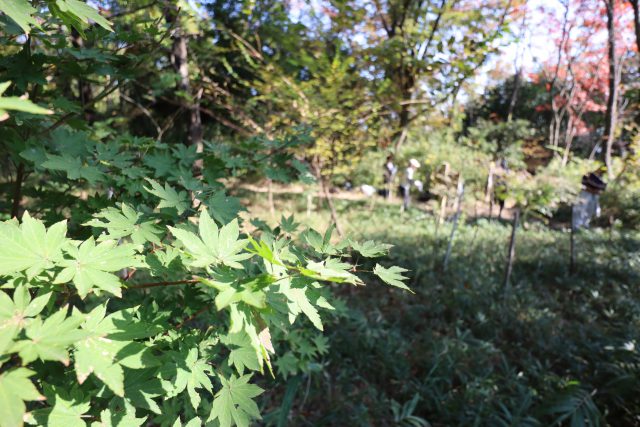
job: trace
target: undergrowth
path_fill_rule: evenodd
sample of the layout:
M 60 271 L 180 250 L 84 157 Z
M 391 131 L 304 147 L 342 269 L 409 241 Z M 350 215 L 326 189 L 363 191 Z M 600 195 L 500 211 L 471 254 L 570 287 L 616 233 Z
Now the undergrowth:
M 332 426 L 337 425 L 526 426 L 570 425 L 640 426 L 640 290 L 640 239 L 637 231 L 582 230 L 576 237 L 576 274 L 569 274 L 569 233 L 532 223 L 518 228 L 514 269 L 508 286 L 504 285 L 504 273 L 511 223 L 467 218 L 457 230 L 446 271 L 443 264 L 452 225 L 449 221 L 438 228 L 434 217 L 416 209 L 402 215 L 396 205 L 336 201 L 341 221 L 349 234 L 360 239 L 376 239 L 394 244 L 387 261 L 411 270 L 413 296 L 378 287 L 365 293 L 341 292 L 344 301 L 351 309 L 328 324 L 329 351 L 318 359 L 318 369 L 303 377 L 291 376 L 288 385 L 300 383 L 290 400 L 292 425 Z M 299 221 L 325 225 L 330 219 L 323 209 L 306 216 L 301 196 L 278 199 L 278 211 L 296 213 Z M 251 215 L 264 209 L 264 199 L 253 197 Z

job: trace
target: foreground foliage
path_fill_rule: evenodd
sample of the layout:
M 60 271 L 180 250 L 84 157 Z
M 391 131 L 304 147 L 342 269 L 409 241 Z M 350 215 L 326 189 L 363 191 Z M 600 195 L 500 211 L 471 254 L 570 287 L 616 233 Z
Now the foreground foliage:
M 0 92 L 37 94 L 44 87 L 46 101 L 54 104 L 55 112 L 19 96 L 0 97 L 2 145 L 16 174 L 2 185 L 13 188 L 0 224 L 0 426 L 11 427 L 29 424 L 72 427 L 90 425 L 233 426 L 247 426 L 262 415 L 255 399 L 263 393 L 254 375 L 274 378 L 287 370 L 305 369 L 310 355 L 327 347 L 325 339 L 306 325 L 323 330 L 323 311 L 334 310 L 328 284 L 361 285 L 374 274 L 392 286 L 408 289 L 398 269 L 379 266 L 364 275 L 350 262 L 354 253 L 377 258 L 387 253 L 389 245 L 344 240 L 336 244 L 330 227 L 323 235 L 312 229 L 304 229 L 290 216 L 273 229 L 256 220 L 253 226 L 237 217 L 243 205 L 225 192 L 224 178 L 265 176 L 275 180 L 308 179 L 308 168 L 293 156 L 291 149 L 310 140 L 305 132 L 296 130 L 279 138 L 248 138 L 237 144 L 163 144 L 161 140 L 114 132 L 108 120 L 95 125 L 87 108 L 112 93 L 150 56 L 116 56 L 103 51 L 78 49 L 92 22 L 103 28 L 91 29 L 113 43 L 112 25 L 90 6 L 78 0 L 59 0 L 35 7 L 25 0 L 12 0 L 1 4 L 11 49 L 10 61 L 22 60 L 28 66 L 17 73 L 9 61 L 1 69 L 17 81 L 1 83 Z M 65 98 L 70 88 L 60 79 L 48 87 L 45 74 L 72 66 L 79 58 L 104 67 L 98 74 L 110 75 L 103 92 L 80 107 Z M 147 27 L 138 37 L 155 48 L 167 37 Z M 310 342 L 306 352 L 286 351 L 294 346 Z M 82 81 L 82 68 L 69 73 Z M 72 30 L 72 48 L 63 29 Z

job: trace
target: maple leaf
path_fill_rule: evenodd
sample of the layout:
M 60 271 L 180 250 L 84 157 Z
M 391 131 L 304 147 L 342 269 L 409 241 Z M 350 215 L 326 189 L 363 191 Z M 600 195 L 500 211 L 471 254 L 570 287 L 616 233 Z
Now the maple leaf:
M 183 191 L 178 192 L 166 182 L 164 188 L 156 181 L 148 178 L 146 179 L 151 185 L 151 189 L 144 187 L 145 190 L 161 199 L 161 201 L 157 207 L 158 209 L 167 208 L 175 208 L 180 216 L 184 211 L 188 209 L 190 205 L 187 193 Z
M 390 285 L 396 287 L 407 290 L 412 293 L 414 293 L 403 281 L 409 279 L 401 274 L 409 270 L 400 267 L 394 266 L 386 268 L 378 264 L 376 264 L 373 271 L 381 280 Z
M 141 221 L 142 214 L 137 212 L 128 205 L 123 203 L 120 209 L 114 208 L 107 208 L 94 215 L 95 218 L 83 225 L 106 229 L 109 234 L 104 234 L 98 238 L 98 241 L 111 240 L 116 240 L 125 237 L 130 236 L 134 244 L 139 245 L 149 241 L 160 245 L 160 240 L 158 236 L 161 234 L 161 230 L 154 225 L 153 221 Z M 104 222 L 99 219 L 104 219 Z
M 373 258 L 382 256 L 387 254 L 389 250 L 393 245 L 380 243 L 373 241 L 369 240 L 362 243 L 356 242 L 351 242 L 352 247 L 363 256 L 369 258 Z
M 130 244 L 117 245 L 116 241 L 105 241 L 96 245 L 92 236 L 78 247 L 72 247 L 65 250 L 72 258 L 59 263 L 64 269 L 58 275 L 54 283 L 64 283 L 72 281 L 78 289 L 78 293 L 82 299 L 95 288 L 105 291 L 117 296 L 121 296 L 121 283 L 119 278 L 111 273 L 134 265 L 134 247 Z
M 230 334 L 221 337 L 221 342 L 230 348 L 231 351 L 228 357 L 228 364 L 234 366 L 241 376 L 244 372 L 245 368 L 251 370 L 256 371 L 260 371 L 260 361 L 253 346 L 252 345 L 250 337 L 244 332 L 239 332 L 241 333 Z
M 7 349 L 12 345 L 14 339 L 18 334 L 20 330 L 30 323 L 31 318 L 39 314 L 49 301 L 52 294 L 51 292 L 44 292 L 32 300 L 26 286 L 18 286 L 14 292 L 13 301 L 4 291 L 0 291 L 0 354 L 4 354 Z
M 260 395 L 263 391 L 260 387 L 248 383 L 252 375 L 245 375 L 238 378 L 232 374 L 228 380 L 221 376 L 219 378 L 222 384 L 222 389 L 216 394 L 208 421 L 218 420 L 220 427 L 229 427 L 236 425 L 239 427 L 248 427 L 252 419 L 261 419 L 258 407 L 252 399 Z
M 15 221 L 0 223 L 0 275 L 12 274 L 25 271 L 28 277 L 34 277 L 44 270 L 52 268 L 56 263 L 62 259 L 62 249 L 67 244 L 66 233 L 67 229 L 66 221 L 61 221 L 46 229 L 42 221 L 32 218 L 26 211 L 22 219 L 22 224 L 18 225 Z
M 68 350 L 69 346 L 78 341 L 83 339 L 89 335 L 86 331 L 82 331 L 78 327 L 84 321 L 84 316 L 74 313 L 72 316 L 66 317 L 67 307 L 63 307 L 52 315 L 43 320 L 38 317 L 33 319 L 25 329 L 27 339 L 16 342 L 12 350 L 18 352 L 21 358 L 23 363 L 27 364 L 38 358 L 42 360 L 49 360 L 60 361 L 65 364 L 69 364 L 69 355 Z
M 244 267 L 238 262 L 253 256 L 249 253 L 242 253 L 247 244 L 247 239 L 239 239 L 239 227 L 236 219 L 219 229 L 213 220 L 204 208 L 199 217 L 199 236 L 186 230 L 172 227 L 169 228 L 174 236 L 182 243 L 189 254 L 192 258 L 191 267 L 207 267 L 211 265 L 223 264 L 233 268 L 240 269 Z
M 38 391 L 29 378 L 35 373 L 27 368 L 18 368 L 1 373 L 0 376 L 0 419 L 3 426 L 21 426 L 23 423 L 23 418 L 26 408 L 24 401 L 44 400 L 44 398 Z

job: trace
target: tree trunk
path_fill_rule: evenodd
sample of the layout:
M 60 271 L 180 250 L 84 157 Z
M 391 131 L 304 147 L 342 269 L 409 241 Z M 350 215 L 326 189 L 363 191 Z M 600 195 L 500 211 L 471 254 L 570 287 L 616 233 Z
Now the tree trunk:
M 640 15 L 639 0 L 629 0 L 632 5 L 634 13 L 634 26 L 635 30 L 636 42 L 638 49 L 639 54 L 640 52 Z
M 616 46 L 615 39 L 615 0 L 603 0 L 605 4 L 607 19 L 608 43 L 608 61 L 609 69 L 608 84 L 609 92 L 607 102 L 606 116 L 604 138 L 605 144 L 605 162 L 609 179 L 613 179 L 612 160 L 612 149 L 615 135 L 616 115 L 617 98 L 618 94 L 617 87 L 617 67 L 615 55 L 615 50 Z
M 521 80 L 522 69 L 523 68 L 519 67 L 514 77 L 514 85 L 510 100 L 508 112 L 507 117 L 507 122 L 511 122 L 513 114 L 514 109 L 517 102 L 518 93 L 520 88 Z
M 335 226 L 336 231 L 339 237 L 343 237 L 344 235 L 338 219 L 337 211 L 336 210 L 326 181 L 322 176 L 320 179 L 321 187 L 330 210 L 330 213 L 332 221 Z
M 83 112 L 84 119 L 90 124 L 95 120 L 95 115 L 93 109 L 87 106 L 93 101 L 93 95 L 90 83 L 81 77 L 77 80 L 79 99 Z M 78 31 L 74 28 L 71 29 L 71 40 L 72 44 L 76 49 L 80 50 L 84 48 L 84 41 Z
M 514 212 L 514 215 L 512 227 L 512 231 L 509 246 L 507 258 L 507 266 L 506 264 L 503 286 L 505 293 L 505 297 L 509 288 L 510 278 L 512 273 L 513 267 L 513 263 L 515 258 L 516 236 L 520 213 L 517 207 Z
M 16 175 L 16 180 L 14 186 L 13 202 L 12 204 L 11 217 L 16 218 L 20 216 L 21 205 L 22 199 L 22 187 L 25 176 L 25 167 L 24 163 L 20 162 L 17 168 Z
M 203 148 L 202 139 L 203 133 L 200 112 L 200 99 L 202 92 L 200 91 L 196 94 L 192 94 L 188 59 L 188 37 L 184 33 L 179 21 L 179 17 L 176 10 L 169 7 L 165 13 L 165 20 L 170 23 L 174 23 L 174 34 L 172 37 L 172 46 L 170 56 L 170 60 L 173 67 L 180 78 L 178 86 L 178 90 L 182 91 L 189 97 L 195 98 L 190 101 L 181 101 L 185 108 L 189 112 L 187 120 L 188 137 L 186 141 L 187 145 L 196 145 L 198 152 L 202 152 Z M 198 168 L 202 165 L 194 165 Z

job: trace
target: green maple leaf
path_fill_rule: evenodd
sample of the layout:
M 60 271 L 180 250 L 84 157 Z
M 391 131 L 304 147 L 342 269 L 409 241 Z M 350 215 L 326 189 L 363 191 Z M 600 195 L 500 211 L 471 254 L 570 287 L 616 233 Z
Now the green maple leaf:
M 199 217 L 199 237 L 191 232 L 181 229 L 170 227 L 171 233 L 182 243 L 189 254 L 192 258 L 191 267 L 207 267 L 211 265 L 223 264 L 233 268 L 240 269 L 244 267 L 238 262 L 253 256 L 250 253 L 242 252 L 247 244 L 247 240 L 243 239 L 239 239 L 239 227 L 236 219 L 219 229 L 213 220 L 204 208 Z
M 329 228 L 326 233 L 324 237 L 319 233 L 313 229 L 309 229 L 305 231 L 302 235 L 302 237 L 306 243 L 307 243 L 317 252 L 321 254 L 334 255 L 338 253 L 337 248 L 330 243 L 330 239 L 332 231 L 332 228 Z
M 128 344 L 106 338 L 107 334 L 112 330 L 107 323 L 103 322 L 106 309 L 106 304 L 97 307 L 89 313 L 81 328 L 89 333 L 86 338 L 75 343 L 74 361 L 78 383 L 82 384 L 90 374 L 94 374 L 112 390 L 118 396 L 124 396 L 124 375 L 122 367 L 115 363 L 117 355 Z
M 294 233 L 300 225 L 300 223 L 296 222 L 295 223 L 294 216 L 293 214 L 288 217 L 286 217 L 282 216 L 280 222 L 280 226 L 282 230 L 283 231 L 290 234 Z
M 78 381 L 81 385 L 91 373 L 93 374 L 109 387 L 115 394 L 122 397 L 124 393 L 124 367 L 135 369 L 142 369 L 158 365 L 157 359 L 144 344 L 130 340 L 145 336 L 131 328 L 136 326 L 147 327 L 146 322 L 136 321 L 129 316 L 130 310 L 122 310 L 105 317 L 106 313 L 106 303 L 97 307 L 88 314 L 81 328 L 90 333 L 86 338 L 75 343 L 75 369 Z
M 67 259 L 59 263 L 64 268 L 58 275 L 54 283 L 65 283 L 72 281 L 78 290 L 78 294 L 83 298 L 95 288 L 105 291 L 117 296 L 121 296 L 121 283 L 119 278 L 111 273 L 134 265 L 134 245 L 127 244 L 117 245 L 117 241 L 105 241 L 96 245 L 92 236 L 78 247 L 70 247 L 66 251 L 73 259 Z
M 162 177 L 166 175 L 175 167 L 175 163 L 173 157 L 166 151 L 159 151 L 159 150 L 154 153 L 147 154 L 143 159 L 144 164 L 154 169 L 155 170 L 154 177 Z
M 31 26 L 40 27 L 33 16 L 37 11 L 30 4 L 28 0 L 4 0 L 0 2 L 0 10 L 8 16 L 14 21 L 28 34 Z
M 313 341 L 316 347 L 317 352 L 322 355 L 328 353 L 329 347 L 328 343 L 328 339 L 323 335 L 316 335 L 318 336 L 314 337 Z
M 61 18 L 66 24 L 71 25 L 84 37 L 83 24 L 86 26 L 92 21 L 109 31 L 113 31 L 110 22 L 100 15 L 98 11 L 82 1 L 76 0 L 56 0 L 55 3 L 50 3 L 49 6 L 52 12 L 53 13 Z
M 228 358 L 228 364 L 234 366 L 239 374 L 242 375 L 245 369 L 256 371 L 261 369 L 261 364 L 255 349 L 252 345 L 251 339 L 245 332 L 239 332 L 241 333 L 229 334 L 220 338 L 222 343 L 229 347 L 230 351 Z
M 124 237 L 130 236 L 134 244 L 139 245 L 149 241 L 160 245 L 159 235 L 163 232 L 159 228 L 154 225 L 153 221 L 141 221 L 142 214 L 136 211 L 123 202 L 120 209 L 110 207 L 105 209 L 94 215 L 95 218 L 83 225 L 106 229 L 109 233 L 99 237 L 97 241 L 110 240 L 117 240 Z M 100 220 L 104 218 L 104 222 Z
M 409 270 L 396 266 L 386 268 L 378 264 L 374 268 L 373 273 L 377 275 L 381 280 L 390 285 L 396 287 L 406 290 L 413 293 L 413 291 L 403 282 L 409 278 L 401 274 Z
M 67 245 L 66 233 L 67 229 L 65 221 L 59 222 L 46 229 L 42 221 L 32 218 L 26 211 L 22 219 L 22 224 L 18 225 L 15 221 L 8 221 L 0 224 L 0 275 L 5 275 L 26 271 L 28 277 L 34 277 L 43 271 L 51 268 L 62 259 L 62 249 Z
M 80 324 L 84 321 L 84 316 L 75 313 L 67 318 L 67 307 L 64 307 L 44 320 L 44 321 L 38 317 L 33 319 L 25 328 L 27 339 L 16 342 L 12 350 L 18 352 L 24 364 L 29 363 L 36 359 L 60 361 L 66 365 L 69 363 L 69 347 L 73 344 L 87 337 L 90 334 L 78 328 Z
M 157 207 L 158 209 L 167 208 L 175 208 L 178 214 L 180 215 L 190 207 L 189 199 L 187 193 L 183 191 L 178 192 L 166 182 L 164 188 L 160 184 L 154 180 L 146 178 L 146 180 L 151 184 L 151 188 L 144 187 L 146 191 L 160 198 L 161 200 Z
M 14 299 L 12 300 L 4 291 L 0 291 L 0 355 L 6 354 L 5 352 L 12 344 L 14 339 L 23 328 L 29 323 L 31 318 L 39 314 L 49 301 L 52 294 L 51 292 L 43 293 L 32 300 L 26 286 L 18 286 L 14 292 Z
M 211 394 L 213 393 L 213 386 L 209 377 L 212 373 L 212 368 L 205 360 L 199 359 L 190 367 L 191 371 L 188 379 L 186 388 L 193 408 L 197 410 L 201 400 L 200 393 L 195 389 L 201 389 L 203 388 Z
M 12 96 L 13 97 L 3 97 L 1 96 L 8 88 L 12 83 L 8 81 L 6 82 L 0 83 L 0 119 L 6 118 L 6 110 L 19 111 L 34 114 L 53 114 L 53 111 L 43 108 L 24 98 Z M 0 11 L 2 11 L 3 6 L 7 5 L 0 3 Z M 10 5 L 12 0 L 7 0 Z
M 303 312 L 316 328 L 322 331 L 323 329 L 323 325 L 318 310 L 312 305 L 307 293 L 307 286 L 302 287 L 281 287 L 281 291 L 287 298 L 287 303 L 289 310 L 289 314 L 290 324 L 294 322 L 296 317 Z
M 270 263 L 275 265 L 284 267 L 284 265 L 276 256 L 270 247 L 268 243 L 261 239 L 258 243 L 251 237 L 248 238 L 251 243 L 251 247 L 249 251 L 261 257 Z
M 387 254 L 389 250 L 393 245 L 380 243 L 373 241 L 366 241 L 362 243 L 352 242 L 352 247 L 363 256 L 369 258 L 373 258 L 383 256 Z
M 246 210 L 241 204 L 239 199 L 235 197 L 227 196 L 224 191 L 218 191 L 206 201 L 206 205 L 214 219 L 220 223 L 225 224 L 230 222 L 237 217 L 240 211 Z
M 83 162 L 82 158 L 73 156 L 68 153 L 60 155 L 47 154 L 47 160 L 40 165 L 41 167 L 52 170 L 57 170 L 65 172 L 68 178 L 72 180 L 80 179 L 84 179 L 92 184 L 102 180 L 105 176 L 104 172 L 99 166 L 93 165 Z
M 86 423 L 83 416 L 91 409 L 91 404 L 88 398 L 82 396 L 78 389 L 74 387 L 69 393 L 61 388 L 45 387 L 45 393 L 47 397 L 47 401 L 51 406 L 51 408 L 43 409 L 34 411 L 34 416 L 39 425 L 46 425 L 49 427 L 86 427 Z
M 275 364 L 278 369 L 279 374 L 286 378 L 291 375 L 295 375 L 298 371 L 299 367 L 299 361 L 291 351 L 289 351 L 283 355 L 279 357 L 275 360 Z
M 305 269 L 300 269 L 302 274 L 316 279 L 341 283 L 344 282 L 356 285 L 362 284 L 362 281 L 355 275 L 348 271 L 354 267 L 348 263 L 344 263 L 337 259 L 333 258 L 329 258 L 324 261 L 320 262 L 309 261 Z
M 236 425 L 239 427 L 248 427 L 252 419 L 261 419 L 258 407 L 252 399 L 264 392 L 261 388 L 253 384 L 248 383 L 251 377 L 247 375 L 236 378 L 233 374 L 228 380 L 221 376 L 219 377 L 222 384 L 222 389 L 216 394 L 208 421 L 212 421 L 217 419 L 221 427 L 229 427 Z
M 156 414 L 160 414 L 161 410 L 157 403 L 153 399 L 164 394 L 164 392 L 161 381 L 157 377 L 155 369 L 139 369 L 133 370 L 125 369 L 125 400 L 138 408 L 142 408 L 147 409 Z
M 109 409 L 102 410 L 100 414 L 100 421 L 96 421 L 91 424 L 91 427 L 139 427 L 143 425 L 147 419 L 147 417 L 140 418 L 136 418 L 135 408 L 128 406 L 125 411 L 113 411 Z
M 22 368 L 18 368 L 1 373 L 0 376 L 0 421 L 3 427 L 18 427 L 23 425 L 23 418 L 26 410 L 25 401 L 44 400 L 29 378 L 35 373 L 28 369 Z
M 237 279 L 233 274 L 223 274 L 215 272 L 212 279 L 207 279 L 201 278 L 200 282 L 209 287 L 216 289 L 218 293 L 215 298 L 216 309 L 220 310 L 232 304 L 239 302 L 243 302 L 253 307 L 262 308 L 266 308 L 266 294 L 262 289 L 266 287 L 275 281 L 272 275 L 268 274 L 262 274 L 255 277 L 251 277 L 241 280 L 236 283 Z
M 173 363 L 163 365 L 161 372 L 163 387 L 168 398 L 173 397 L 186 390 L 193 408 L 197 409 L 201 400 L 199 393 L 196 389 L 203 388 L 213 394 L 213 386 L 209 377 L 212 373 L 212 367 L 207 364 L 205 360 L 198 358 L 198 348 L 192 348 L 187 351 L 184 349 L 179 352 L 171 352 L 171 359 Z

